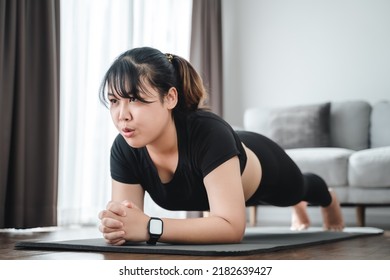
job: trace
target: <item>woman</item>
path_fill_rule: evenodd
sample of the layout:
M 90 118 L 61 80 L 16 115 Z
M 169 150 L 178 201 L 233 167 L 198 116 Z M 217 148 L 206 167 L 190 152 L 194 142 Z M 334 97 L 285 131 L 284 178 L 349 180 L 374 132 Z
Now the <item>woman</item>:
M 146 241 L 150 244 L 158 242 L 203 244 L 216 243 L 237 243 L 242 239 L 246 225 L 246 206 L 262 204 L 281 206 L 294 206 L 292 226 L 295 230 L 309 227 L 309 219 L 306 213 L 306 203 L 322 205 L 324 228 L 328 230 L 343 230 L 343 222 L 339 204 L 333 192 L 329 192 L 325 182 L 314 174 L 302 174 L 297 166 L 278 145 L 263 136 L 251 132 L 235 131 L 222 119 L 203 108 L 206 93 L 201 78 L 188 61 L 178 56 L 162 53 L 156 49 L 144 47 L 127 51 L 117 58 L 104 77 L 100 93 L 101 100 L 109 103 L 112 119 L 119 133 L 112 146 L 111 155 L 112 200 L 99 215 L 101 222 L 100 229 L 108 244 L 120 245 L 127 241 L 137 242 Z M 160 207 L 172 210 L 209 211 L 210 215 L 202 218 L 183 219 L 151 218 L 143 212 L 145 190 Z

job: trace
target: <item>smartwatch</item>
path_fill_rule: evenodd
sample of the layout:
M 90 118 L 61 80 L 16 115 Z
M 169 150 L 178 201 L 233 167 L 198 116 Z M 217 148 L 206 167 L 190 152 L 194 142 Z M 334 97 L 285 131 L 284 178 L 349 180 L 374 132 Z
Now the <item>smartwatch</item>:
M 163 233 L 163 222 L 160 218 L 152 217 L 151 217 L 148 223 L 148 232 L 150 237 L 148 241 L 147 240 L 147 244 L 153 245 L 157 244 L 156 243 Z

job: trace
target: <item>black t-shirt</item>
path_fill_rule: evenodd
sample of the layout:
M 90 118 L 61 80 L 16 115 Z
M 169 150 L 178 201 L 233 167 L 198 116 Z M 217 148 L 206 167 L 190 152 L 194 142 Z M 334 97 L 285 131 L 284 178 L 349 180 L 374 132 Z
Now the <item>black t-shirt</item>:
M 111 167 L 111 176 L 116 181 L 129 184 L 140 184 L 150 195 L 153 200 L 160 206 L 169 210 L 203 211 L 209 209 L 208 199 L 203 180 L 205 176 L 217 167 L 234 156 L 239 156 L 241 174 L 245 167 L 247 158 L 245 151 L 238 136 L 228 123 L 216 115 L 207 111 L 200 110 L 186 115 L 175 116 L 175 123 L 177 130 L 179 156 L 178 165 L 171 181 L 165 184 L 161 182 L 157 170 L 152 161 L 146 148 L 133 148 L 129 146 L 121 135 L 117 136 L 112 146 L 110 163 Z

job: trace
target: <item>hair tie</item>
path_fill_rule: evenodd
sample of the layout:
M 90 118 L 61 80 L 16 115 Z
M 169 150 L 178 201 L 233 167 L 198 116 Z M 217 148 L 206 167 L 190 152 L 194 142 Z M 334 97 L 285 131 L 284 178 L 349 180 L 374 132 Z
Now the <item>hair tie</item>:
M 171 64 L 173 59 L 174 58 L 172 54 L 168 53 L 164 54 L 166 55 L 166 57 Z

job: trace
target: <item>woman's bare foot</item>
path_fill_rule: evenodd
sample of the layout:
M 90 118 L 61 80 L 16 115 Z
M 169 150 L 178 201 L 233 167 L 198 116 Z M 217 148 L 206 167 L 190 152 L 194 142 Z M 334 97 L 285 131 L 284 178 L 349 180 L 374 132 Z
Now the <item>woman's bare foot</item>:
M 300 231 L 309 228 L 310 224 L 310 220 L 307 214 L 306 207 L 307 209 L 307 202 L 303 201 L 293 206 L 292 218 L 290 230 Z
M 330 205 L 326 207 L 322 207 L 321 209 L 323 220 L 323 226 L 324 230 L 333 231 L 342 231 L 344 228 L 344 223 L 343 219 L 340 205 L 336 195 L 334 191 L 330 190 L 330 193 L 332 197 L 332 201 Z

